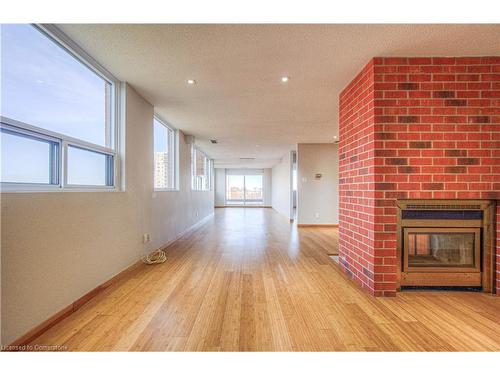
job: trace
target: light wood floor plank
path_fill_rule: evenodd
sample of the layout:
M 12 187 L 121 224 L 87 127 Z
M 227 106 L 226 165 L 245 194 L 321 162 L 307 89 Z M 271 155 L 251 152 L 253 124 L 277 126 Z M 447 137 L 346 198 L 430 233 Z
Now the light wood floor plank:
M 61 345 L 73 351 L 341 351 L 500 351 L 500 298 L 481 293 L 465 292 L 403 292 L 392 298 L 375 298 L 368 295 L 350 281 L 328 255 L 338 252 L 338 228 L 297 227 L 271 209 L 218 208 L 213 219 L 167 248 L 167 261 L 160 265 L 141 267 L 94 298 L 75 313 L 51 328 L 32 343 L 39 345 Z

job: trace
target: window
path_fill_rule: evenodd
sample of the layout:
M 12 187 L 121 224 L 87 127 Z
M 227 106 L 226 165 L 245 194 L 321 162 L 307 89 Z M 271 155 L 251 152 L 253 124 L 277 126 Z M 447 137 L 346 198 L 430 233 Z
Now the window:
M 67 166 L 68 170 L 67 177 L 67 181 L 69 185 L 79 185 L 112 186 L 113 182 L 112 165 L 113 159 L 112 155 L 99 152 L 70 145 L 67 149 Z
M 192 190 L 211 190 L 211 162 L 207 155 L 193 145 L 192 150 Z
M 177 142 L 176 131 L 155 116 L 154 121 L 154 186 L 155 190 L 172 190 L 177 188 L 177 183 L 176 179 L 177 175 Z
M 58 154 L 60 149 L 60 141 L 25 131 L 13 130 L 16 129 L 3 126 L 0 133 L 1 139 L 1 182 L 24 184 L 32 183 L 48 185 L 59 183 L 58 168 L 56 163 Z M 15 162 L 10 161 L 13 156 L 15 157 Z
M 263 196 L 263 174 L 233 174 L 227 170 L 226 181 L 226 205 L 261 205 L 264 203 Z
M 1 25 L 1 89 L 2 105 L 0 109 L 1 121 L 1 181 L 3 190 L 59 190 L 75 188 L 101 188 L 112 189 L 116 186 L 117 154 L 116 119 L 117 81 L 55 28 L 18 24 Z

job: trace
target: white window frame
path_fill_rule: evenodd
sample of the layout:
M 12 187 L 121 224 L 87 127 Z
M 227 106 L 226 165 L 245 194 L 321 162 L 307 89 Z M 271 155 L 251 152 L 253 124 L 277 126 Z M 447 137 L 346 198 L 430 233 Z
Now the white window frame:
M 213 164 L 212 161 L 206 153 L 194 144 L 193 143 L 191 151 L 191 191 L 212 191 L 212 168 Z M 196 170 L 196 152 L 200 152 L 207 160 L 208 165 L 207 166 L 207 181 L 208 185 L 207 188 L 203 188 L 198 187 L 197 181 Z
M 110 147 L 106 147 L 75 138 L 2 116 L 0 116 L 1 127 L 11 132 L 56 142 L 58 146 L 57 161 L 57 172 L 58 184 L 20 183 L 1 182 L 1 192 L 47 192 L 78 191 L 83 192 L 100 191 L 122 191 L 121 171 L 123 167 L 123 142 L 121 136 L 122 132 L 120 91 L 121 87 L 120 81 L 98 63 L 54 25 L 31 25 L 34 27 L 57 45 L 108 83 L 110 88 L 108 95 L 109 105 L 109 123 L 106 127 L 106 143 Z M 68 184 L 67 177 L 67 162 L 68 150 L 70 146 L 110 156 L 113 160 L 112 165 L 107 166 L 107 174 L 111 173 L 113 184 L 104 186 L 98 185 L 80 185 Z
M 172 179 L 174 182 L 174 186 L 167 188 L 156 188 L 154 178 L 155 170 L 155 166 L 153 162 L 153 187 L 155 192 L 170 191 L 179 191 L 179 139 L 178 130 L 165 121 L 158 115 L 155 112 L 154 117 L 162 126 L 173 132 L 173 138 L 171 143 L 168 147 L 174 151 L 169 154 L 173 157 L 173 160 L 171 173 L 173 174 Z M 154 120 L 153 122 L 153 139 L 154 137 Z M 153 151 L 154 153 L 154 146 Z

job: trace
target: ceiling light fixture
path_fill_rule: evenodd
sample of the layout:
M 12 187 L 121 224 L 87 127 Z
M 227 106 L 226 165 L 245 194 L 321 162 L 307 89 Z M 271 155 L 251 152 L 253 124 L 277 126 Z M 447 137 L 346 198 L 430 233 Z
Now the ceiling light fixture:
M 194 79 L 187 79 L 187 81 L 186 81 L 189 85 L 193 85 L 197 83 L 196 82 Z
M 286 83 L 288 82 L 290 78 L 287 76 L 283 76 L 282 78 L 281 76 L 281 81 L 282 83 Z
M 339 138 L 335 135 L 335 136 L 332 137 L 335 139 Z

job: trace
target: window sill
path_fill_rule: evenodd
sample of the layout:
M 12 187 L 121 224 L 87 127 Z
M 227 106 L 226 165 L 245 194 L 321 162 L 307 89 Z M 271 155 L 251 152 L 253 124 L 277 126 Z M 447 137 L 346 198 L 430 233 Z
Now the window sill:
M 41 193 L 95 193 L 99 192 L 104 193 L 116 193 L 125 192 L 125 190 L 114 188 L 70 188 L 64 189 L 58 188 L 50 189 L 36 188 L 20 190 L 21 189 L 8 189 L 2 188 L 0 190 L 0 194 L 17 194 L 22 193 L 20 194 Z
M 170 189 L 154 189 L 154 192 L 180 192 L 180 189 L 178 188 L 174 188 Z

